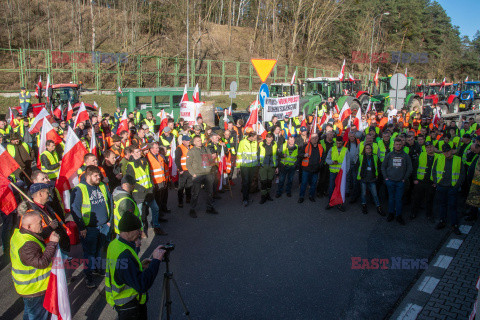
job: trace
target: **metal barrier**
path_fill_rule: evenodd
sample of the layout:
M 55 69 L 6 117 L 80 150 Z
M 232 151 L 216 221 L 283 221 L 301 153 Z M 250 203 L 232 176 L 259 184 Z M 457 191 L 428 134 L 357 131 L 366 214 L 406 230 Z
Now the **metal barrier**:
M 98 91 L 107 90 L 114 90 L 119 87 L 138 87 L 183 86 L 186 82 L 186 59 L 175 57 L 148 56 L 123 53 L 42 50 L 30 49 L 0 49 L 0 92 L 18 92 L 20 85 L 33 89 L 40 75 L 45 84 L 45 76 L 49 74 L 53 83 L 83 82 L 84 87 Z M 227 92 L 230 81 L 236 80 L 239 91 L 255 91 L 261 84 L 250 62 L 190 59 L 190 86 L 194 86 L 197 82 L 204 92 L 217 91 Z M 334 77 L 338 75 L 338 70 L 334 71 L 310 67 L 282 65 L 277 64 L 272 72 L 269 80 L 273 82 L 289 82 L 295 70 L 299 79 L 314 77 Z M 368 81 L 368 74 L 351 74 L 354 78 L 361 79 L 365 85 Z M 418 84 L 421 79 L 416 79 L 414 84 Z

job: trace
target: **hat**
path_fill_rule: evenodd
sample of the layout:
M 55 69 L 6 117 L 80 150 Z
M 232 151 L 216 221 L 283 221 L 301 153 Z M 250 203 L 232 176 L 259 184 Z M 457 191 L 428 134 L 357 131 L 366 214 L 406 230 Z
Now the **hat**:
M 163 131 L 164 133 L 168 133 L 171 132 L 170 126 L 169 128 L 168 126 L 164 128 Z
M 447 152 L 451 150 L 452 149 L 450 145 L 448 143 L 444 143 L 442 147 L 442 152 Z
M 289 118 L 289 115 L 285 114 L 284 116 L 284 120 L 285 119 Z
M 142 224 L 139 218 L 133 214 L 134 213 L 130 211 L 126 211 L 123 215 L 119 221 L 118 228 L 120 232 L 128 232 L 138 230 L 142 228 Z
M 127 183 L 128 184 L 132 185 L 132 186 L 136 184 L 136 182 L 135 178 L 130 175 L 125 175 L 121 180 L 121 184 Z
M 425 144 L 425 146 L 429 146 L 433 145 L 432 141 L 426 141 Z
M 472 138 L 470 134 L 467 133 L 463 135 L 462 138 L 471 139 Z
M 192 128 L 194 128 L 194 130 L 202 130 L 202 127 L 200 125 L 196 125 Z
M 22 86 L 21 89 L 22 90 L 26 90 L 26 88 Z
M 117 135 L 115 135 L 112 137 L 112 141 L 115 142 L 120 142 L 121 141 L 121 137 Z
M 300 128 L 300 132 L 306 132 L 307 130 L 308 129 L 304 126 L 303 126 L 301 127 Z
M 182 138 L 183 141 L 190 141 L 191 139 L 192 138 L 188 135 L 183 135 Z
M 52 188 L 52 186 L 46 183 L 35 183 L 31 185 L 29 190 L 32 195 L 39 191 L 44 189 L 48 189 Z

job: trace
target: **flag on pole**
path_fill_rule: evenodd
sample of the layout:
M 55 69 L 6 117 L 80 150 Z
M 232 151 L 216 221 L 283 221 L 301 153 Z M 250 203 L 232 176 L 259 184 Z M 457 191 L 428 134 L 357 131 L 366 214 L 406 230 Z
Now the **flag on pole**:
M 228 113 L 227 109 L 224 109 L 224 115 L 223 119 L 224 125 L 224 130 L 228 130 L 228 118 L 227 113 Z
M 125 108 L 121 119 L 118 126 L 116 133 L 118 135 L 123 131 L 128 131 L 128 120 L 127 115 L 126 108 Z
M 39 80 L 36 86 L 35 96 L 38 100 L 42 95 L 42 89 L 41 74 L 39 77 Z
M 199 91 L 198 82 L 195 87 L 194 92 L 192 98 L 194 103 L 199 103 L 200 101 L 199 95 Z
M 408 72 L 407 74 L 407 67 L 405 70 L 405 74 L 403 74 L 407 77 Z
M 98 110 L 99 107 L 97 103 L 96 102 L 95 100 L 93 104 L 93 105 L 96 110 Z
M 311 133 L 313 133 L 311 132 L 316 133 L 317 129 L 318 113 L 318 107 L 316 107 L 315 111 L 315 115 L 314 119 L 312 123 L 312 127 L 310 131 Z M 325 115 L 325 112 L 324 113 Z
M 356 127 L 357 127 L 358 131 L 362 131 L 366 128 L 363 127 L 362 116 L 361 108 L 362 107 L 358 108 L 356 116 L 353 122 Z
M 122 90 L 120 86 L 119 85 L 117 91 L 121 94 L 123 94 Z
M 228 115 L 231 116 L 232 116 L 232 106 L 230 105 L 228 109 Z
M 379 69 L 378 67 L 374 77 L 374 82 L 377 87 L 379 84 Z
M 257 134 L 261 136 L 263 140 L 264 138 L 265 140 L 267 133 L 268 133 L 264 127 L 261 122 L 258 122 L 257 127 Z
M 12 129 L 16 127 L 14 120 L 15 117 L 14 117 L 12 109 L 9 106 L 9 112 L 7 116 L 6 115 L 6 120 L 8 124 L 12 127 Z
M 74 127 L 73 128 L 75 129 L 81 121 L 82 122 L 86 121 L 89 119 L 89 115 L 84 103 L 82 101 L 78 110 L 76 118 L 74 123 Z
M 184 91 L 182 97 L 182 98 L 179 104 L 182 105 L 182 103 L 187 102 L 189 101 L 188 96 L 187 88 L 187 84 L 185 84 Z
M 468 78 L 468 74 L 464 81 L 465 82 L 467 82 L 469 77 Z
M 60 248 L 57 248 L 55 257 L 53 261 L 48 284 L 43 304 L 44 308 L 52 314 L 51 320 L 72 320 L 69 297 L 64 262 L 66 258 L 61 252 Z
M 346 100 L 339 115 L 340 121 L 342 121 L 342 122 L 352 114 L 352 112 L 349 106 L 347 101 Z
M 423 83 L 423 80 L 420 80 L 420 85 L 424 84 Z
M 249 127 L 251 127 L 253 130 L 255 125 L 256 126 L 257 126 L 258 120 L 258 116 L 259 104 L 258 95 L 257 93 L 256 99 L 250 106 L 250 114 L 248 119 L 245 125 L 245 129 Z
M 366 111 L 365 113 L 367 114 L 371 111 L 372 103 L 371 99 L 370 98 L 367 106 Z
M 446 78 L 445 76 L 441 83 L 441 86 L 439 87 L 444 87 L 446 84 Z
M 295 84 L 296 76 L 296 69 L 292 77 L 290 84 L 293 85 Z
M 45 89 L 45 95 L 47 99 L 47 102 L 50 102 L 49 97 L 50 99 L 49 95 L 49 91 L 48 93 L 50 86 L 50 76 L 51 75 L 47 74 L 47 81 Z
M 67 122 L 71 120 L 73 117 L 73 109 L 71 104 L 69 100 L 68 105 L 68 107 L 67 111 L 66 120 Z
M 17 207 L 17 203 L 14 195 L 10 186 L 10 180 L 9 180 L 4 176 L 0 174 L 0 210 L 7 215 L 8 215 L 14 211 Z
M 4 176 L 6 178 L 8 177 L 14 172 L 18 169 L 20 169 L 20 167 L 16 161 L 14 159 L 0 143 L 0 163 L 3 165 L 0 165 L 0 175 Z
M 350 81 L 354 81 L 355 79 L 349 72 L 349 79 Z
M 335 111 L 336 113 L 340 113 L 340 111 L 337 104 L 335 104 L 334 107 L 335 107 Z
M 60 103 L 54 111 L 53 110 L 53 114 L 57 119 L 61 119 L 62 114 L 61 105 Z
M 40 158 L 42 154 L 42 153 L 46 151 L 46 141 L 51 140 L 57 145 L 62 142 L 62 140 L 49 121 L 44 121 L 42 127 L 40 136 L 40 140 L 38 153 L 37 166 L 38 169 L 41 170 L 41 163 Z
M 347 174 L 348 172 L 347 163 L 346 159 L 343 160 L 341 168 L 336 177 L 335 182 L 335 187 L 331 197 L 329 203 L 330 206 L 334 206 L 343 204 L 345 201 L 346 179 Z
M 288 132 L 288 137 L 292 136 L 291 135 L 292 127 L 292 121 L 290 117 L 289 121 L 288 130 L 287 128 Z
M 343 81 L 344 79 L 345 62 L 345 60 L 344 58 L 343 62 L 340 73 L 339 73 L 338 77 L 340 81 Z
M 103 115 L 101 108 L 100 106 L 98 109 L 98 115 L 97 113 L 98 121 L 100 122 L 102 121 Z
M 92 125 L 91 132 L 92 130 L 91 135 L 90 146 L 90 153 L 95 154 L 93 155 L 98 156 L 97 145 L 96 140 L 96 136 L 95 131 L 93 126 Z
M 434 116 L 432 120 L 432 122 L 434 126 L 437 126 L 439 121 L 441 117 L 439 108 L 437 106 L 436 109 Z
M 32 134 L 34 134 L 40 132 L 40 130 L 44 122 L 44 119 L 47 119 L 48 122 L 51 117 L 52 117 L 45 108 L 41 108 L 43 109 L 37 115 L 34 120 L 32 124 L 29 129 L 29 133 Z
M 226 166 L 226 161 L 225 156 L 224 149 L 225 148 L 221 147 L 221 153 L 219 158 L 219 162 L 218 169 L 220 177 L 218 188 L 218 190 L 222 190 L 224 181 L 224 173 Z
M 72 128 L 68 126 L 68 129 L 66 141 L 58 178 L 55 185 L 61 196 L 65 208 L 69 210 L 70 208 L 70 195 L 69 190 L 73 189 L 79 182 L 77 171 L 83 164 L 83 158 L 88 153 L 84 146 L 79 139 Z

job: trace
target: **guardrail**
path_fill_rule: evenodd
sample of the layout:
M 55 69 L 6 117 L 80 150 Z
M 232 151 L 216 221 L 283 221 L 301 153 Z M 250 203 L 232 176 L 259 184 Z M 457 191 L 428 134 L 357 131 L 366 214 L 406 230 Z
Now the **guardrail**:
M 190 63 L 190 87 L 198 83 L 203 91 L 228 91 L 229 82 L 236 80 L 239 91 L 255 91 L 261 84 L 250 62 L 215 60 L 184 59 L 177 57 L 148 56 L 123 53 L 42 50 L 32 49 L 0 49 L 0 92 L 17 92 L 21 85 L 33 89 L 40 75 L 46 81 L 45 76 L 49 74 L 53 83 L 83 82 L 84 87 L 98 91 L 107 90 L 115 90 L 119 87 L 141 87 L 182 86 L 186 83 L 187 75 L 187 63 Z M 295 70 L 298 79 L 303 79 L 313 77 L 334 77 L 338 75 L 338 71 L 302 66 L 281 65 L 277 64 L 270 75 L 269 82 L 289 82 Z M 351 73 L 353 77 L 362 80 L 364 84 L 368 82 L 368 74 Z M 421 79 L 415 79 L 414 84 L 418 84 Z

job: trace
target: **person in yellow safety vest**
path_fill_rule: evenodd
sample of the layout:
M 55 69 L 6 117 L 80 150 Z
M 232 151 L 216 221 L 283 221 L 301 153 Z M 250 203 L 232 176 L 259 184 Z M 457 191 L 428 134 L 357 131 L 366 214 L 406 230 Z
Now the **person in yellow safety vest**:
M 328 193 L 329 195 L 328 199 L 331 199 L 335 186 L 335 180 L 341 168 L 344 161 L 347 161 L 346 165 L 347 171 L 349 167 L 350 169 L 348 150 L 344 145 L 342 137 L 338 136 L 336 140 L 336 144 L 329 151 L 327 155 L 326 162 L 329 166 L 330 175 L 329 178 L 329 189 Z M 343 204 L 336 206 L 342 212 L 344 212 Z M 326 210 L 333 208 L 328 204 Z M 342 173 L 347 175 L 347 172 Z
M 287 137 L 293 135 L 291 136 L 296 136 L 297 134 L 297 130 L 294 124 L 294 120 L 290 118 L 286 117 L 284 121 L 282 123 L 282 129 L 284 132 L 284 136 Z
M 159 140 L 159 144 L 164 147 L 166 148 L 166 156 L 168 157 L 170 156 L 172 139 L 176 139 L 175 138 L 171 133 L 171 128 L 167 126 L 163 129 L 163 133 L 160 135 Z
M 279 147 L 279 155 L 280 159 L 279 172 L 279 180 L 275 197 L 278 198 L 282 195 L 285 182 L 286 180 L 286 191 L 287 197 L 291 197 L 291 190 L 293 179 L 298 163 L 298 152 L 299 148 L 297 144 L 295 144 L 295 137 L 291 136 L 287 140 L 283 145 Z
M 24 137 L 25 133 L 25 122 L 23 118 L 22 118 L 20 114 L 18 114 L 15 118 L 13 122 L 14 128 L 13 126 L 13 131 L 14 133 L 18 133 L 21 137 Z
M 22 296 L 24 304 L 24 314 L 23 319 L 38 320 L 44 320 L 49 319 L 50 315 L 43 305 L 46 290 L 48 286 L 50 273 L 54 261 L 56 266 L 60 265 L 54 259 L 60 237 L 56 232 L 51 232 L 48 244 L 46 244 L 40 235 L 43 231 L 41 214 L 37 211 L 29 210 L 22 217 L 22 225 L 20 229 L 15 229 L 10 242 L 10 257 L 12 265 L 12 276 L 15 289 L 20 296 Z
M 178 137 L 178 131 L 179 130 L 175 129 L 175 124 L 174 119 L 170 118 L 167 121 L 167 127 L 169 127 L 171 131 L 170 130 L 171 134 L 175 137 Z
M 393 145 L 394 143 L 392 138 L 391 137 L 391 133 L 389 130 L 385 130 L 382 134 L 382 139 L 377 142 L 378 149 L 377 154 L 379 162 L 382 163 L 384 160 L 386 155 L 393 150 Z
M 71 210 L 72 216 L 79 229 L 84 258 L 89 260 L 84 270 L 87 288 L 95 288 L 96 284 L 93 280 L 93 273 L 102 275 L 104 270 L 101 261 L 102 252 L 107 240 L 110 230 L 113 216 L 112 211 L 113 204 L 111 195 L 106 185 L 101 182 L 101 177 L 102 173 L 98 167 L 93 165 L 87 167 L 85 171 L 85 182 L 80 182 L 74 189 L 72 193 L 71 206 Z
M 226 168 L 223 168 L 223 171 L 220 175 L 219 170 L 219 164 L 222 159 L 220 159 L 221 154 L 223 149 L 224 156 L 227 157 L 228 155 L 228 150 L 225 144 L 221 139 L 219 134 L 213 131 L 210 135 L 210 140 L 206 147 L 210 150 L 210 153 L 216 155 L 215 163 L 212 167 L 212 172 L 214 173 L 213 196 L 214 199 L 218 199 L 222 198 L 217 194 L 223 192 L 223 190 L 219 190 L 219 186 L 221 179 L 221 174 L 225 173 Z
M 232 136 L 232 131 L 230 130 L 225 130 L 224 133 L 222 140 L 225 144 L 228 151 L 227 162 L 227 168 L 228 180 L 230 184 L 230 185 L 234 185 L 234 183 L 232 179 L 233 177 L 234 170 L 231 169 L 235 167 L 236 161 L 237 136 L 235 132 L 234 131 L 235 136 Z
M 147 111 L 146 116 L 146 117 L 143 121 L 143 123 L 147 125 L 149 128 L 150 132 L 154 132 L 154 127 L 156 123 L 156 119 L 153 117 L 153 113 L 151 111 Z
M 139 125 L 141 123 L 142 117 L 141 113 L 135 109 L 133 112 L 134 118 L 134 123 L 135 125 Z
M 168 235 L 161 227 L 159 216 L 159 207 L 155 199 L 152 180 L 150 173 L 150 169 L 148 160 L 142 157 L 142 153 L 141 149 L 134 147 L 128 163 L 126 167 L 126 175 L 130 175 L 136 179 L 135 188 L 133 192 L 133 197 L 137 203 L 142 215 L 142 220 L 144 227 L 145 233 L 148 234 L 148 222 L 147 217 L 150 209 L 152 213 L 152 218 L 151 222 L 155 235 Z
M 418 211 L 422 204 L 426 204 L 426 214 L 428 221 L 432 223 L 434 222 L 433 211 L 433 204 L 435 193 L 435 189 L 431 174 L 434 162 L 437 157 L 432 141 L 425 142 L 425 151 L 422 151 L 419 156 L 417 172 L 413 174 L 414 179 L 413 200 L 412 211 L 409 219 L 415 219 L 417 215 Z
M 7 121 L 1 120 L 0 121 L 0 134 L 4 136 L 9 135 L 11 131 L 11 129 L 10 125 L 5 122 Z
M 380 202 L 378 197 L 376 183 L 378 179 L 379 175 L 378 165 L 379 165 L 377 156 L 373 152 L 373 148 L 371 144 L 365 145 L 364 152 L 359 154 L 359 162 L 358 171 L 356 179 L 361 182 L 361 194 L 362 210 L 363 214 L 368 214 L 367 203 L 367 188 L 371 194 L 377 209 L 377 213 L 382 216 L 386 214 L 382 211 Z
M 200 116 L 199 115 L 196 119 L 197 123 L 201 128 L 201 129 L 204 134 L 207 128 L 207 124 L 203 122 L 203 118 Z
M 22 112 L 23 117 L 27 117 L 28 108 L 30 107 L 31 101 L 31 95 L 29 91 L 27 91 L 25 87 L 21 87 L 21 90 L 19 94 L 19 100 Z
M 186 165 L 187 155 L 188 152 L 191 147 L 190 145 L 191 137 L 187 135 L 182 135 L 182 142 L 175 151 L 175 162 L 178 172 L 179 176 L 177 197 L 178 201 L 178 207 L 183 209 L 183 205 L 184 193 L 186 197 L 186 204 L 190 203 L 191 197 L 191 193 L 193 184 L 192 180 L 192 176 L 189 172 Z
M 431 173 L 433 182 L 436 187 L 436 199 L 438 199 L 440 220 L 435 229 L 443 229 L 446 225 L 447 211 L 453 232 L 457 235 L 461 234 L 458 227 L 457 206 L 458 191 L 463 182 L 465 175 L 462 163 L 461 158 L 453 154 L 453 150 L 448 144 L 444 144 L 442 148 L 442 154 L 439 154 L 435 160 Z
M 371 144 L 373 148 L 373 152 L 376 156 L 378 153 L 378 146 L 376 142 L 375 143 L 374 135 L 372 134 L 367 134 L 364 141 L 360 142 L 359 147 L 359 153 L 363 153 L 363 149 L 366 144 Z
M 277 116 L 273 116 L 271 120 L 272 121 L 267 122 L 267 126 L 266 130 L 268 131 L 272 131 L 273 127 L 277 125 L 280 125 L 279 121 L 278 123 L 278 118 Z
M 202 144 L 206 142 L 206 137 L 204 133 L 202 133 L 202 127 L 200 125 L 197 125 L 193 126 L 193 133 L 190 134 L 190 136 L 193 140 L 193 137 L 197 135 L 201 137 Z
M 268 200 L 273 201 L 270 194 L 271 186 L 272 188 L 273 179 L 278 172 L 278 159 L 277 152 L 278 146 L 273 140 L 273 133 L 268 133 L 266 137 L 265 141 L 259 143 L 258 151 L 260 168 L 259 169 L 259 174 L 261 189 L 261 197 L 260 204 L 264 204 Z
M 140 212 L 136 203 L 132 196 L 132 193 L 135 187 L 135 178 L 129 175 L 127 175 L 122 178 L 120 186 L 115 189 L 112 194 L 114 205 L 113 213 L 114 231 L 116 234 L 120 234 L 119 227 L 118 229 L 119 222 L 124 214 L 128 212 L 133 213 L 137 218 L 141 219 Z
M 166 252 L 162 246 L 158 246 L 152 253 L 152 259 L 146 259 L 141 262 L 137 253 L 139 249 L 136 244 L 141 242 L 142 226 L 140 219 L 130 211 L 127 211 L 119 221 L 118 226 L 119 232 L 119 236 L 109 244 L 106 258 L 105 291 L 107 303 L 114 307 L 118 315 L 118 319 L 148 319 L 147 304 L 147 292 L 154 283 L 159 270 L 160 263 L 163 259 Z
M 50 140 L 46 140 L 46 150 L 42 153 L 40 157 L 41 165 L 41 170 L 48 175 L 49 179 L 53 180 L 57 178 L 59 173 L 61 161 L 59 161 L 59 158 L 55 150 L 56 147 L 54 141 Z
M 246 137 L 240 141 L 237 153 L 236 167 L 240 168 L 240 172 L 242 177 L 242 189 L 243 203 L 244 207 L 248 206 L 249 202 L 249 196 L 250 186 L 256 170 L 259 164 L 257 155 L 258 149 L 257 134 L 253 131 L 248 133 Z

